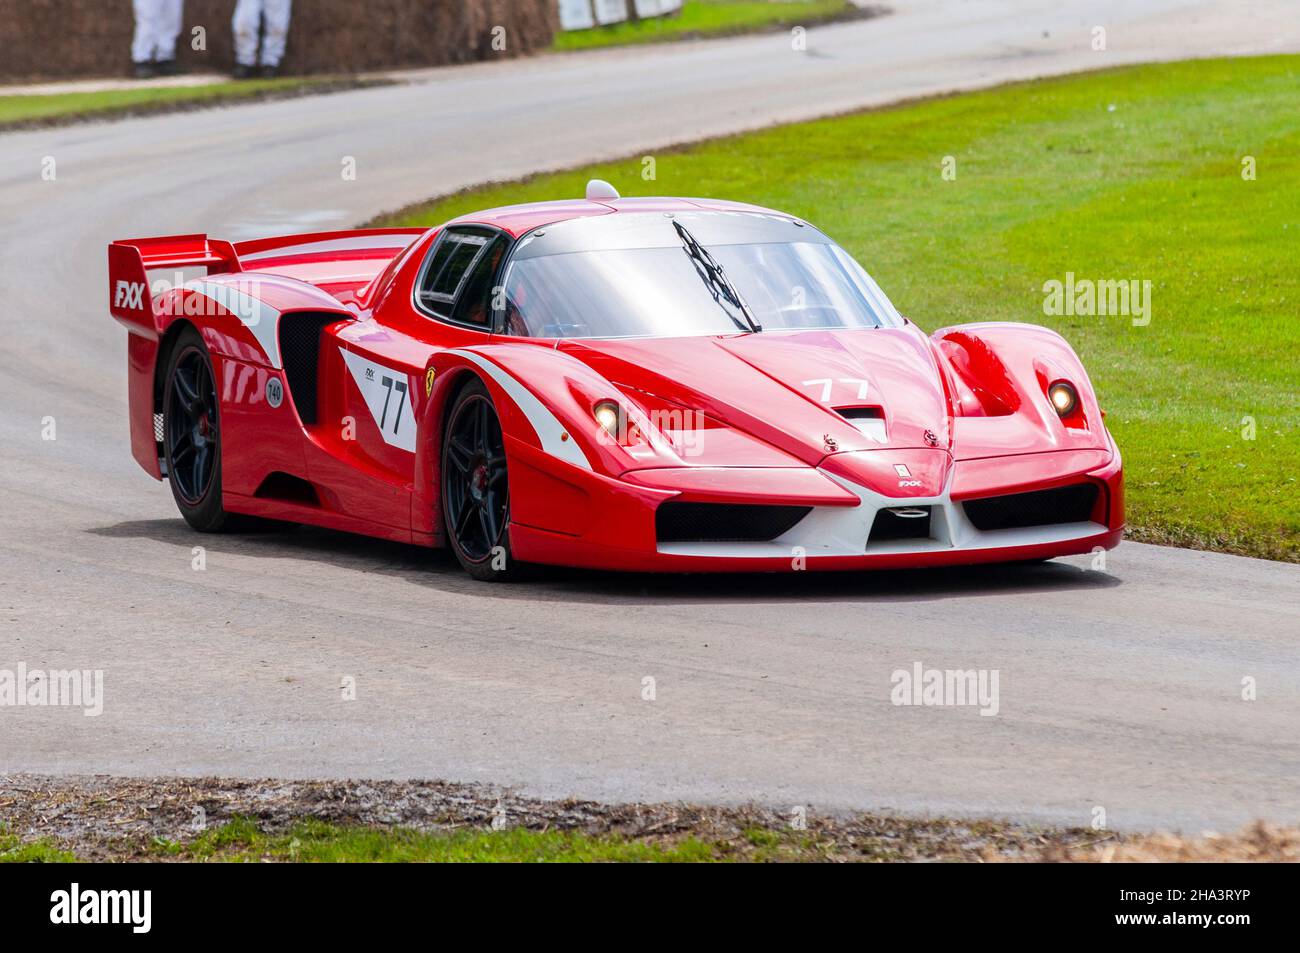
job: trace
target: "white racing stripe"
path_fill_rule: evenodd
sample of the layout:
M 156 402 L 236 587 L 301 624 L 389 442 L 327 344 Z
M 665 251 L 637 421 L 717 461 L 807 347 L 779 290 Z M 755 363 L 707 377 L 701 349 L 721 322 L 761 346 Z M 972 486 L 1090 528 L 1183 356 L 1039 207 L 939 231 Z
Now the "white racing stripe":
M 584 469 L 591 470 L 591 465 L 584 452 L 570 434 L 566 440 L 561 436 L 567 433 L 566 429 L 554 415 L 537 397 L 515 378 L 495 363 L 473 352 L 460 349 L 454 349 L 447 352 L 467 358 L 486 371 L 517 405 L 537 434 L 544 452 Z
M 281 312 L 233 285 L 197 279 L 186 283 L 184 288 L 207 297 L 238 318 L 250 331 L 258 342 L 271 366 L 276 369 L 282 368 L 278 339 L 278 323 Z

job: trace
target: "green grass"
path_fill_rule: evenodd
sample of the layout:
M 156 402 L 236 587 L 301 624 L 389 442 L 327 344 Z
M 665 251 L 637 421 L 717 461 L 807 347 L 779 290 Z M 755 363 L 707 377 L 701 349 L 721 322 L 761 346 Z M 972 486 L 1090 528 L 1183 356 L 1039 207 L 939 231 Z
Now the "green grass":
M 1282 56 L 1143 66 L 1034 82 L 715 140 L 657 155 L 655 182 L 641 181 L 642 157 L 476 189 L 398 213 L 390 222 L 429 224 L 489 206 L 581 195 L 589 177 L 605 177 L 628 194 L 705 195 L 755 202 L 808 218 L 839 241 L 872 272 L 903 312 L 928 329 L 969 321 L 1002 320 L 1044 324 L 1062 332 L 1082 356 L 1125 458 L 1131 537 L 1300 562 L 1300 110 L 1296 108 L 1300 57 Z M 1082 278 L 1151 280 L 1153 308 L 1149 326 L 1135 327 L 1130 317 L 1052 317 L 1044 314 L 1044 283 L 1068 272 Z M 1242 158 L 1255 157 L 1257 180 L 1242 180 Z M 956 158 L 956 180 L 940 176 L 945 155 Z M 1255 422 L 1255 440 L 1245 439 L 1243 420 Z
M 35 841 L 25 842 L 0 827 L 0 863 L 64 863 L 75 862 L 76 858 L 72 853 L 59 849 L 47 840 L 43 839 Z
M 441 832 L 335 823 L 301 817 L 288 828 L 267 832 L 252 818 L 239 816 L 192 839 L 140 841 L 99 830 L 83 831 L 76 844 L 84 859 L 102 862 L 260 863 L 265 862 L 345 863 L 364 862 L 516 863 L 669 862 L 687 863 L 874 862 L 1106 861 L 1203 860 L 1294 861 L 1296 830 L 1250 826 L 1234 836 L 1194 840 L 1171 839 L 1168 835 L 1118 837 L 1113 834 L 1077 829 L 1028 828 L 990 821 L 912 820 L 863 816 L 806 830 L 766 826 L 764 821 L 737 824 L 700 817 L 671 825 L 671 833 L 641 835 L 513 828 L 497 832 L 476 827 Z M 0 862 L 76 862 L 79 858 L 45 840 L 23 843 L 0 828 Z
M 476 827 L 447 831 L 418 831 L 411 828 L 337 824 L 311 818 L 299 818 L 286 829 L 264 830 L 255 819 L 240 816 L 188 839 L 155 838 L 147 844 L 127 839 L 89 839 L 85 844 L 85 858 L 100 861 L 172 861 L 210 863 L 287 862 L 330 863 L 373 862 L 400 863 L 577 863 L 610 862 L 651 863 L 773 862 L 843 860 L 883 862 L 910 859 L 901 846 L 920 846 L 931 859 L 953 859 L 961 854 L 943 854 L 944 840 L 877 835 L 843 839 L 790 829 L 747 826 L 737 832 L 679 830 L 663 836 L 515 828 L 496 831 Z M 0 829 L 0 862 L 76 863 L 79 857 L 45 839 L 24 842 Z M 958 839 L 969 843 L 969 833 Z
M 174 87 L 156 86 L 96 92 L 0 96 L 0 127 L 70 121 L 119 115 L 224 105 L 242 100 L 279 97 L 340 86 L 341 81 L 316 77 L 221 82 L 191 87 Z
M 156 838 L 145 853 L 130 859 L 206 862 L 412 862 L 464 863 L 499 862 L 712 862 L 737 858 L 726 844 L 710 844 L 690 835 L 664 842 L 639 840 L 616 834 L 593 835 L 572 831 L 537 831 L 515 828 L 499 831 L 468 829 L 448 833 L 334 824 L 312 819 L 298 820 L 286 832 L 267 833 L 252 819 L 240 817 L 206 831 L 189 841 Z M 71 863 L 79 858 L 44 839 L 24 842 L 0 829 L 0 863 Z M 782 859 L 783 836 L 771 833 L 758 860 Z
M 382 829 L 336 825 L 316 820 L 300 820 L 284 833 L 267 834 L 251 819 L 239 818 L 204 833 L 189 843 L 156 841 L 152 852 L 158 856 L 193 861 L 247 862 L 266 859 L 303 862 L 697 862 L 721 859 L 715 847 L 690 837 L 666 845 L 614 835 L 592 835 L 570 831 L 534 831 L 516 828 L 499 831 L 468 829 L 450 833 L 422 832 L 401 828 Z
M 632 23 L 628 22 L 587 30 L 558 33 L 553 45 L 555 50 L 573 50 L 749 32 L 798 25 L 809 26 L 857 12 L 849 0 L 686 0 L 679 14 Z

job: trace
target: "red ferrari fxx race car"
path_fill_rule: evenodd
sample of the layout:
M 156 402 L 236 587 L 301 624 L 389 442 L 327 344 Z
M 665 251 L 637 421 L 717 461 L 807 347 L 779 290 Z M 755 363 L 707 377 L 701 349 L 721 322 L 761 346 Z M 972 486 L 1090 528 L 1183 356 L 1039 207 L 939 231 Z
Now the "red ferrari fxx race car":
M 810 223 L 770 209 L 718 200 L 619 197 L 606 183 L 593 182 L 584 200 L 522 205 L 468 215 L 436 228 L 345 231 L 229 243 L 200 235 L 118 241 L 108 247 L 111 313 L 128 328 L 129 415 L 133 455 L 149 474 L 168 481 L 181 514 L 198 531 L 228 530 L 255 519 L 297 522 L 450 550 L 473 577 L 504 580 L 526 563 L 641 571 L 777 571 L 922 566 L 1040 559 L 1115 547 L 1124 529 L 1121 459 L 1081 362 L 1060 335 L 1040 326 L 992 321 L 925 332 L 904 317 L 854 258 Z

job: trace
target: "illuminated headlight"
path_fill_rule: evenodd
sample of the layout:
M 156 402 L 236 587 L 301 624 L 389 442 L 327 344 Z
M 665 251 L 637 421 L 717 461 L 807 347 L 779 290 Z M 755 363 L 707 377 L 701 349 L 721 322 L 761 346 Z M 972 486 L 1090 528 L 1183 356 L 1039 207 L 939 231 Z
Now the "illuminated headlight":
M 1048 392 L 1049 399 L 1057 412 L 1062 418 L 1070 416 L 1078 406 L 1078 397 L 1077 392 L 1071 384 L 1065 381 L 1058 381 L 1050 385 Z
M 600 426 L 613 437 L 617 438 L 619 433 L 620 415 L 620 409 L 618 404 L 611 400 L 605 400 L 596 404 L 593 410 L 594 417 Z

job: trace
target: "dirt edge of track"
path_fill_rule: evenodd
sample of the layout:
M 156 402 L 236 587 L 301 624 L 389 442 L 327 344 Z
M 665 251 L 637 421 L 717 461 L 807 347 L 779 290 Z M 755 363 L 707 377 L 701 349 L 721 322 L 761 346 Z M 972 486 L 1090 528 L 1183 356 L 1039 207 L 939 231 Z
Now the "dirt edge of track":
M 0 779 L 0 828 L 26 842 L 43 840 L 91 861 L 163 860 L 151 847 L 158 839 L 184 842 L 236 818 L 252 819 L 265 832 L 280 832 L 305 819 L 372 828 L 403 828 L 422 831 L 489 830 L 496 826 L 573 831 L 667 845 L 692 837 L 719 846 L 732 860 L 767 859 L 837 862 L 869 861 L 1062 862 L 1201 861 L 1300 861 L 1300 828 L 1281 828 L 1259 823 L 1228 836 L 1125 835 L 1102 830 L 1026 826 L 1003 821 L 873 814 L 821 814 L 812 806 L 804 812 L 759 806 L 717 807 L 669 803 L 608 805 L 579 800 L 545 801 L 518 796 L 507 789 L 433 781 L 297 781 L 172 778 L 125 779 L 104 777 L 63 779 L 28 775 Z M 774 855 L 755 831 L 783 837 L 783 849 Z

